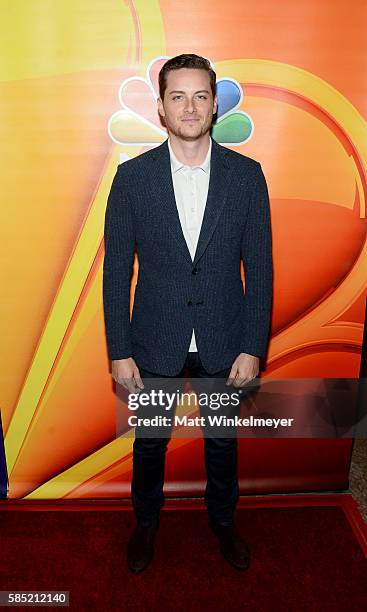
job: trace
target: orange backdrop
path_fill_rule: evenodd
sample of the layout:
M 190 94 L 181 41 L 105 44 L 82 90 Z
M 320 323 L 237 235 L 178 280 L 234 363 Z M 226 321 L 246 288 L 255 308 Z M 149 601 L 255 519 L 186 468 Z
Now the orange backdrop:
M 353 377 L 358 375 L 367 282 L 366 206 L 367 108 L 365 35 L 367 23 L 367 4 L 362 0 L 353 2 L 325 0 L 238 1 L 216 4 L 206 1 L 158 1 L 86 0 L 57 3 L 15 0 L 0 9 L 2 60 L 0 70 L 2 216 L 0 325 L 1 329 L 1 408 L 5 432 L 11 497 L 43 498 L 117 496 L 126 492 L 131 470 L 131 435 L 115 439 L 115 398 L 105 346 L 102 301 L 103 222 L 106 200 L 117 163 L 163 141 L 165 135 L 157 125 L 154 101 L 155 70 L 162 58 L 186 52 L 202 54 L 212 60 L 219 79 L 231 79 L 241 87 L 242 97 L 238 110 L 250 118 L 253 129 L 248 140 L 230 146 L 260 161 L 267 177 L 271 201 L 274 249 L 274 306 L 271 341 L 265 377 Z M 195 474 L 189 440 L 173 440 L 169 449 L 179 469 L 183 460 Z

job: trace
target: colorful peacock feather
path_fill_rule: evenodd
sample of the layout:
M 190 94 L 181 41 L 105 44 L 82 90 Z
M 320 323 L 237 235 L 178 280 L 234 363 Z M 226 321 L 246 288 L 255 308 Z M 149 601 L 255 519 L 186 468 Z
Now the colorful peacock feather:
M 163 142 L 167 137 L 167 133 L 160 121 L 157 109 L 156 100 L 159 95 L 158 78 L 159 70 L 169 57 L 157 57 L 148 64 L 146 80 L 140 77 L 130 77 L 122 82 L 119 92 L 119 98 L 122 108 L 111 116 L 108 125 L 109 135 L 114 142 L 120 145 L 130 145 L 155 146 Z M 238 109 L 242 103 L 244 96 L 242 88 L 236 80 L 228 77 L 217 80 L 218 111 L 213 126 L 212 136 L 217 142 L 227 145 L 238 146 L 243 144 L 249 140 L 253 133 L 254 127 L 251 117 L 246 113 Z

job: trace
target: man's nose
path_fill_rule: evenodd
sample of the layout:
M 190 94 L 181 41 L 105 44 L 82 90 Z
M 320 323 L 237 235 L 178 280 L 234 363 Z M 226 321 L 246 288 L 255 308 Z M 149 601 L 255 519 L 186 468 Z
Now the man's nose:
M 192 99 L 188 98 L 186 102 L 185 110 L 190 113 L 194 112 L 196 109 L 195 102 L 194 104 L 194 99 Z

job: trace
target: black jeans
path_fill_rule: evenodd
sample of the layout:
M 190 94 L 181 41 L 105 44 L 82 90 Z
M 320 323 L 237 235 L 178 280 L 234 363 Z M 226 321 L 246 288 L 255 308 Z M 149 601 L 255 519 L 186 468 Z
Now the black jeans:
M 133 474 L 131 487 L 133 507 L 138 521 L 141 525 L 146 526 L 150 525 L 158 519 L 160 510 L 164 503 L 163 487 L 164 483 L 165 456 L 169 437 L 143 437 L 137 427 L 133 448 Z M 235 436 L 226 438 L 204 437 L 204 443 L 205 461 L 207 480 L 204 499 L 210 517 L 213 521 L 227 526 L 233 524 L 233 516 L 239 493 L 237 470 L 237 440 Z M 209 378 L 228 379 L 231 367 L 211 375 L 204 368 L 197 352 L 188 353 L 184 367 L 180 373 L 173 378 L 183 378 L 186 372 L 193 378 Z M 137 363 L 142 378 L 168 378 L 142 369 Z

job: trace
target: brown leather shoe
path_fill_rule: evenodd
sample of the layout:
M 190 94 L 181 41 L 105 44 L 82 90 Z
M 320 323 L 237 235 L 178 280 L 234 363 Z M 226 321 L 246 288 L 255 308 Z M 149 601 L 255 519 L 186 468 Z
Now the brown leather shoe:
M 129 569 L 134 573 L 139 573 L 146 569 L 152 560 L 154 555 L 154 542 L 160 524 L 157 522 L 152 525 L 147 527 L 144 527 L 138 524 L 135 528 L 128 543 L 127 550 L 127 560 Z
M 224 526 L 210 521 L 209 524 L 214 533 L 218 538 L 220 545 L 220 551 L 222 555 L 232 566 L 238 570 L 243 571 L 249 568 L 250 562 L 250 551 L 243 539 L 234 526 Z

